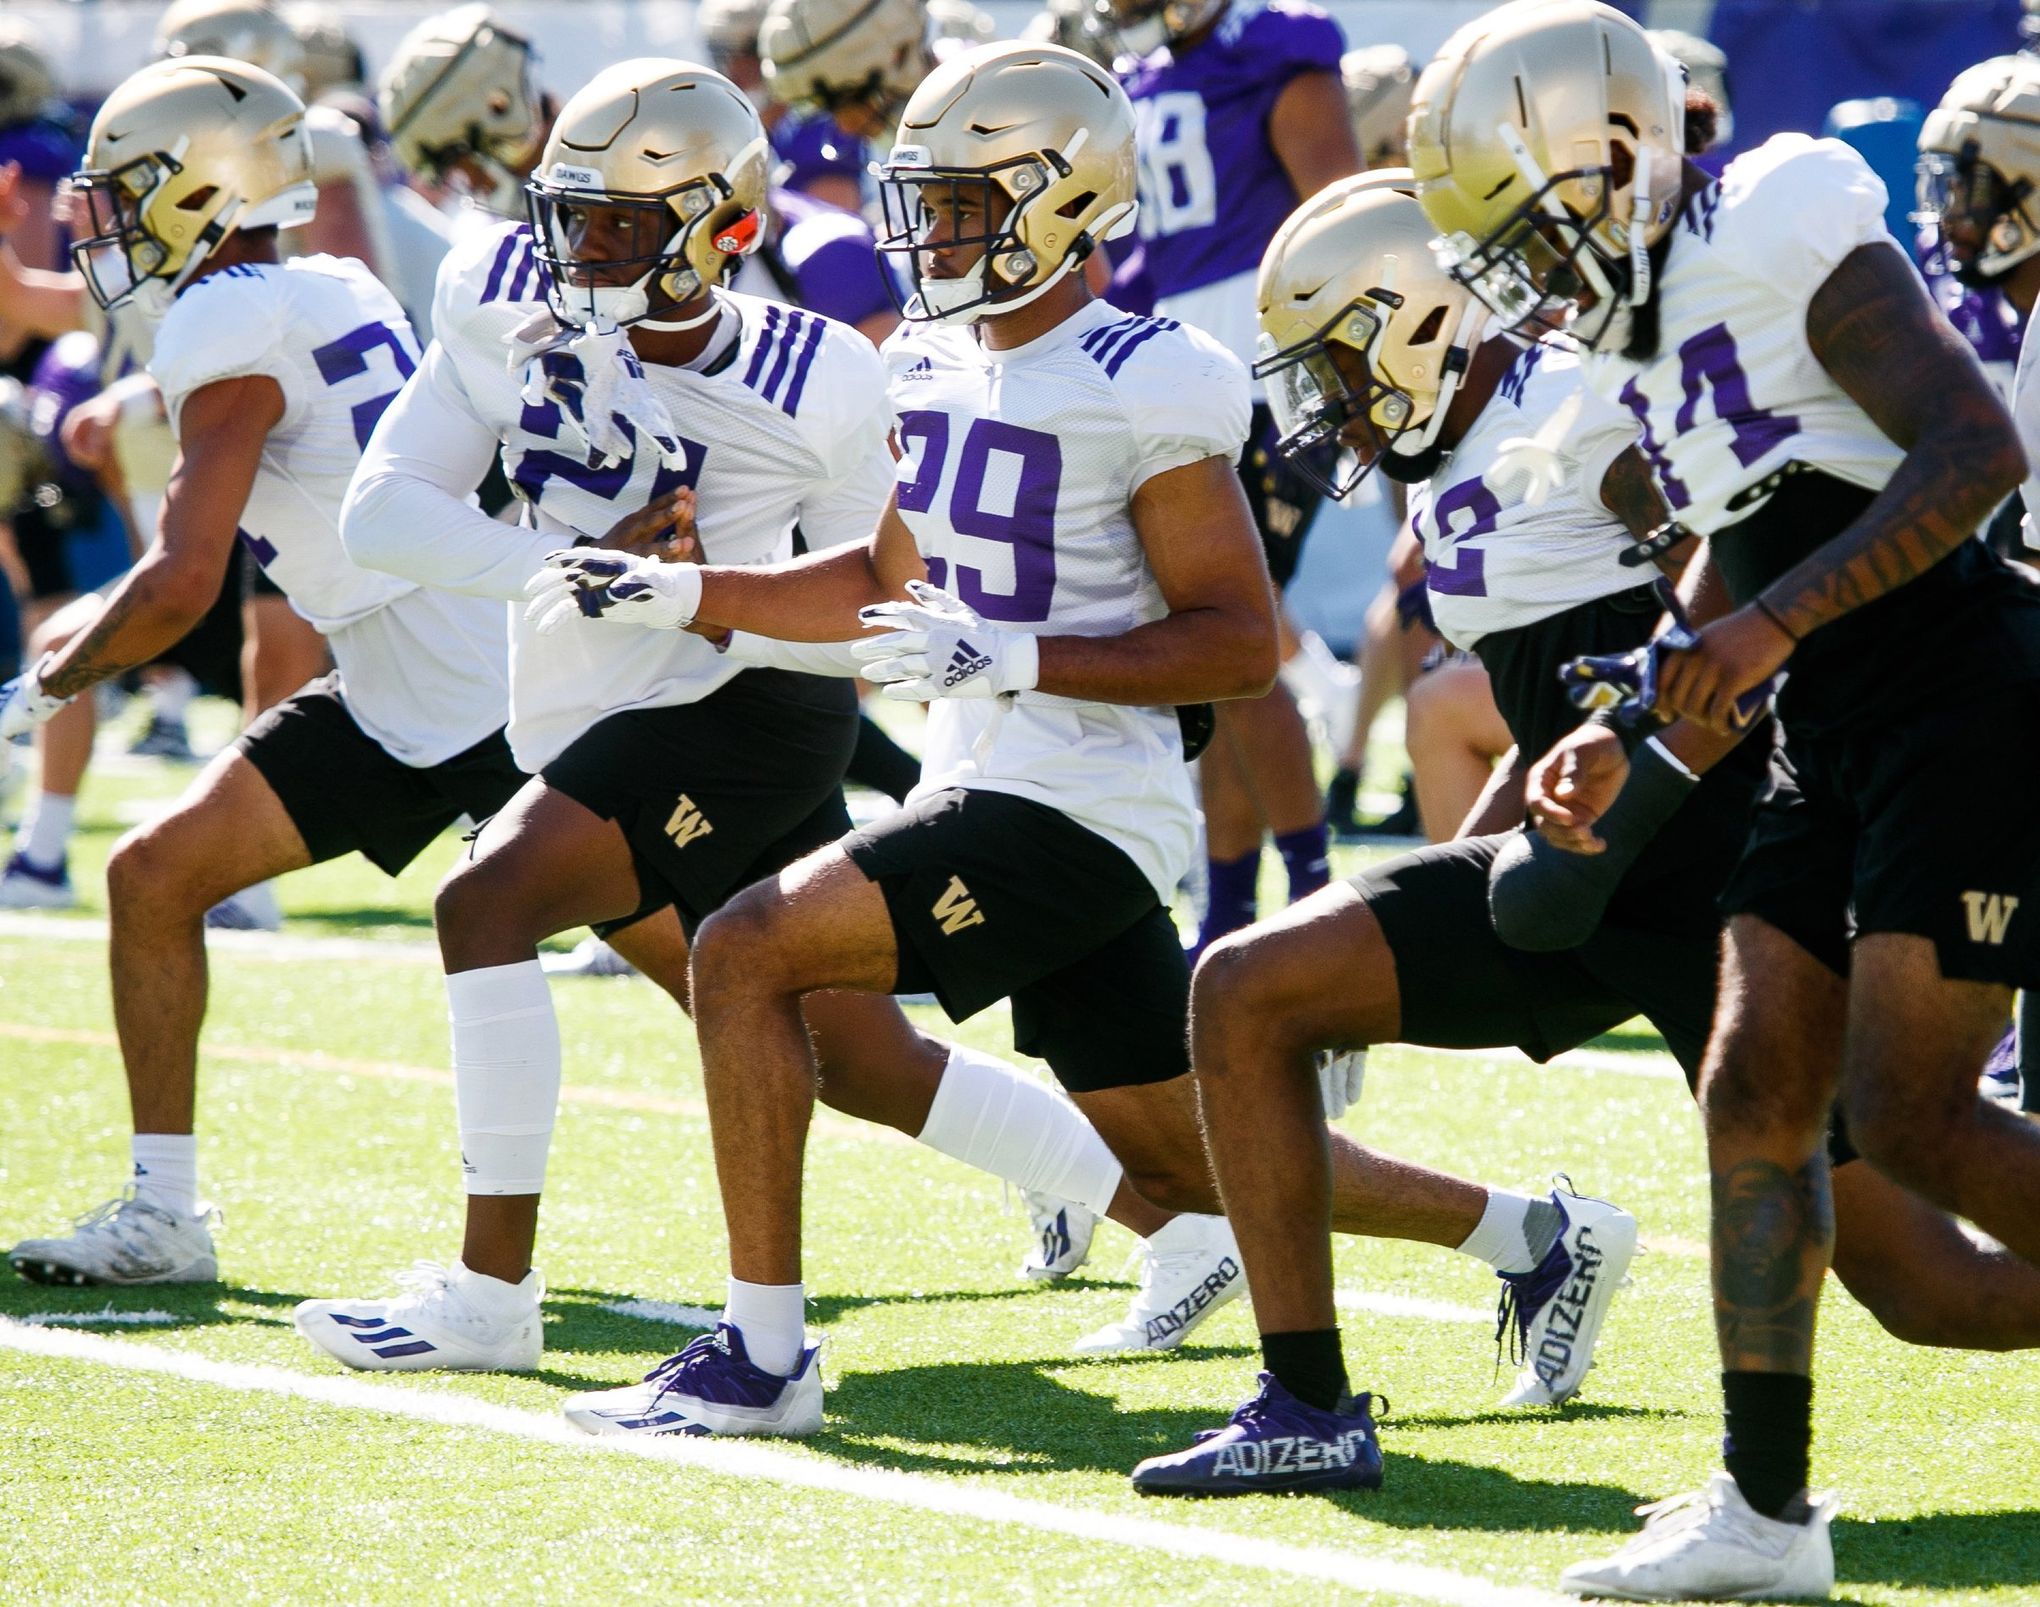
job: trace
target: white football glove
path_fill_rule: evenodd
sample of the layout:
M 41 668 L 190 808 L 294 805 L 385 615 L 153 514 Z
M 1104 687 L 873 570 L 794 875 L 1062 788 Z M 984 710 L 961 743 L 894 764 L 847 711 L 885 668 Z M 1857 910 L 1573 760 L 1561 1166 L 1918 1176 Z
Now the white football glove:
M 655 629 L 679 629 L 691 623 L 699 607 L 702 585 L 698 567 L 690 563 L 668 563 L 635 554 L 592 548 L 564 548 L 547 554 L 543 566 L 526 584 L 526 618 L 542 634 L 550 634 L 576 618 Z
M 1318 1053 L 1316 1061 L 1324 1113 L 1328 1120 L 1335 1120 L 1359 1100 L 1363 1084 L 1366 1060 L 1365 1048 L 1345 1051 L 1323 1050 Z
M 34 731 L 61 710 L 71 700 L 51 696 L 42 690 L 40 677 L 54 655 L 46 654 L 34 667 L 0 685 L 0 778 L 12 767 L 15 746 L 27 743 Z
M 867 630 L 882 633 L 853 642 L 851 651 L 861 664 L 862 678 L 879 684 L 883 697 L 924 703 L 951 697 L 988 698 L 1034 689 L 1039 675 L 1039 641 L 1030 634 L 1005 630 L 987 623 L 976 611 L 939 587 L 916 579 L 905 586 L 911 600 L 867 606 L 858 615 Z

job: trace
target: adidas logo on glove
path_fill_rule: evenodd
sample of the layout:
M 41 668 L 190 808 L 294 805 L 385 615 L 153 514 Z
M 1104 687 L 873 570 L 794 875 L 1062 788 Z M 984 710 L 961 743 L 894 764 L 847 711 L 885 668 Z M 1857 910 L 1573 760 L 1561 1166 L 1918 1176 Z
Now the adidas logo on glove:
M 966 641 L 959 638 L 943 681 L 944 687 L 953 687 L 991 667 L 993 661 L 991 657 L 982 653 Z

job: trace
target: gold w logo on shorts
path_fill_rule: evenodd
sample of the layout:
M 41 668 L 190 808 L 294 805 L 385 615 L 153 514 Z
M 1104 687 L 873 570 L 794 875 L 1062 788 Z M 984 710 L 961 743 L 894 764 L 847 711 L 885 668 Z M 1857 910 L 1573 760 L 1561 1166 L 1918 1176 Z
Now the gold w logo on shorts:
M 944 935 L 953 935 L 966 928 L 984 923 L 984 917 L 958 875 L 952 876 L 945 890 L 932 909 L 933 916 L 941 922 Z
M 688 795 L 683 794 L 678 797 L 676 808 L 663 829 L 677 848 L 684 848 L 693 841 L 710 833 L 714 828 Z
M 2009 924 L 2020 903 L 2019 897 L 1976 891 L 1966 891 L 1961 895 L 1964 902 L 1970 942 L 2000 947 L 2004 942 Z

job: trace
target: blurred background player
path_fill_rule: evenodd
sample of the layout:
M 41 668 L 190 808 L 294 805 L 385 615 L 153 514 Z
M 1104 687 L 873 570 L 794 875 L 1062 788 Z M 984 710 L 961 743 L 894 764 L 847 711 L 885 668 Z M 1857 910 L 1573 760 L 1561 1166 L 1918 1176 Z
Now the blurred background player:
M 845 134 L 828 114 L 812 104 L 793 107 L 776 97 L 761 54 L 760 39 L 770 0 L 704 0 L 696 12 L 696 25 L 707 45 L 710 63 L 744 91 L 758 109 L 779 164 L 773 182 L 855 214 L 864 206 L 867 152 L 864 140 Z
M 1139 116 L 1141 254 L 1157 314 L 1204 330 L 1249 365 L 1255 357 L 1253 282 L 1262 251 L 1280 223 L 1303 198 L 1361 167 L 1340 70 L 1344 43 L 1336 23 L 1312 6 L 1287 0 L 1098 0 L 1095 17 L 1123 52 L 1116 69 Z M 1283 861 L 1292 902 L 1324 885 L 1329 876 L 1327 834 L 1306 728 L 1291 694 L 1280 684 L 1264 697 L 1220 704 L 1217 736 L 1199 763 L 1207 862 L 1205 911 L 1195 948 L 1254 919 L 1264 834 L 1271 835 Z M 1240 469 L 1278 591 L 1293 572 L 1320 497 L 1272 451 L 1273 428 L 1259 399 Z

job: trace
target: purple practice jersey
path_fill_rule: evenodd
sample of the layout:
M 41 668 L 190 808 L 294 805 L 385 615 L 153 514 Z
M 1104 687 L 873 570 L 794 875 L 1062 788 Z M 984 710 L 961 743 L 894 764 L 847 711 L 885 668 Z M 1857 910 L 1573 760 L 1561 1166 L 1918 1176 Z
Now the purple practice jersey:
M 796 112 L 787 114 L 771 130 L 770 141 L 779 166 L 777 181 L 789 189 L 805 191 L 816 179 L 827 176 L 847 177 L 863 189 L 869 156 L 865 143 L 841 133 L 830 116 Z
M 1201 327 L 1250 364 L 1255 350 L 1254 276 L 1268 241 L 1301 200 L 1273 148 L 1267 127 L 1276 99 L 1289 82 L 1308 71 L 1338 74 L 1345 40 L 1328 14 L 1300 0 L 1236 0 L 1209 36 L 1179 55 L 1166 45 L 1129 67 L 1122 80 L 1138 114 L 1140 233 L 1157 312 Z
M 1954 327 L 1972 347 L 1982 367 L 2004 397 L 2010 398 L 2014 371 L 2018 361 L 2025 322 L 2000 287 L 1973 288 L 1963 285 L 1947 268 L 1941 252 L 1930 236 L 1923 234 L 1917 249 L 1932 297 Z
M 794 303 L 854 327 L 873 315 L 895 311 L 870 226 L 860 217 L 791 190 L 775 189 L 770 201 L 782 224 L 776 245 L 780 258 L 793 281 Z

